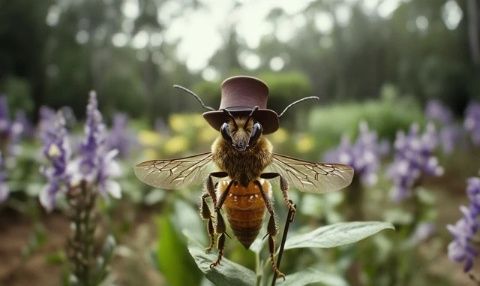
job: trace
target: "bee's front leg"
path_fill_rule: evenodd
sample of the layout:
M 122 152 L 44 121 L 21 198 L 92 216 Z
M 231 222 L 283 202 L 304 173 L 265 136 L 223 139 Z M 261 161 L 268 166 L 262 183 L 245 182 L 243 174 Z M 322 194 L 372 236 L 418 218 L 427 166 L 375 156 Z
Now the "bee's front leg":
M 209 245 L 206 249 L 207 253 L 212 249 L 215 243 L 215 231 L 213 223 L 213 218 L 209 207 L 206 201 L 206 197 L 211 197 L 214 207 L 215 207 L 217 203 L 217 199 L 215 190 L 215 186 L 212 178 L 214 177 L 219 178 L 223 178 L 229 175 L 225 172 L 214 172 L 209 175 L 205 183 L 206 193 L 202 194 L 201 201 L 200 211 L 202 219 L 208 220 L 207 225 L 207 229 L 210 241 Z
M 215 241 L 215 233 L 213 225 L 213 217 L 212 217 L 210 209 L 205 199 L 211 195 L 208 193 L 203 193 L 201 199 L 200 212 L 202 219 L 207 220 L 208 220 L 207 225 L 207 230 L 209 237 L 210 240 L 209 245 L 205 250 L 207 251 L 205 252 L 210 252 L 214 245 Z

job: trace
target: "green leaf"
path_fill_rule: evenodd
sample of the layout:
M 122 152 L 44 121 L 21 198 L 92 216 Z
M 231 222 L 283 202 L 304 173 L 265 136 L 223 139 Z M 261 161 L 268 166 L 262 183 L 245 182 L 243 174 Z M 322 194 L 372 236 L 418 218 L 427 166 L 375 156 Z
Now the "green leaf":
M 217 253 L 206 253 L 204 249 L 192 243 L 190 243 L 188 248 L 198 267 L 205 275 L 208 279 L 216 285 L 244 285 L 246 286 L 255 285 L 256 279 L 255 273 L 251 270 L 244 267 L 225 258 L 222 258 L 221 263 L 215 267 L 210 267 L 211 263 L 217 259 Z
M 294 236 L 288 239 L 285 245 L 285 249 L 302 248 L 309 248 L 313 247 L 318 248 L 330 248 L 348 244 L 354 243 L 375 234 L 384 229 L 395 229 L 391 223 L 383 222 L 347 222 L 345 223 L 339 223 L 318 228 L 315 230 L 307 233 Z
M 279 286 L 300 286 L 309 284 L 314 283 L 320 283 L 321 285 L 338 286 L 346 286 L 349 284 L 342 277 L 336 274 L 324 272 L 317 270 L 313 268 L 308 268 L 308 269 L 289 275 L 285 276 L 285 281 L 282 281 L 282 279 L 278 279 L 276 284 Z
M 202 278 L 187 250 L 186 246 L 183 242 L 181 235 L 177 232 L 170 218 L 163 216 L 157 220 L 157 226 L 159 237 L 157 247 L 157 260 L 159 268 L 166 279 L 169 285 L 198 285 Z

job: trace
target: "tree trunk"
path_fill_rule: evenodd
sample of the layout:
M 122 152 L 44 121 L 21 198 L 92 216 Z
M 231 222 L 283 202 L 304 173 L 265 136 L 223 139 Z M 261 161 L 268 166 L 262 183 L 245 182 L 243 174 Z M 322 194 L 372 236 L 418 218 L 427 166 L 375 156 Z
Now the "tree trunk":
M 479 30 L 479 22 L 478 18 L 479 10 L 479 6 L 477 2 L 479 0 L 467 0 L 468 25 L 469 41 L 471 54 L 474 65 L 479 66 L 480 64 L 480 51 Z

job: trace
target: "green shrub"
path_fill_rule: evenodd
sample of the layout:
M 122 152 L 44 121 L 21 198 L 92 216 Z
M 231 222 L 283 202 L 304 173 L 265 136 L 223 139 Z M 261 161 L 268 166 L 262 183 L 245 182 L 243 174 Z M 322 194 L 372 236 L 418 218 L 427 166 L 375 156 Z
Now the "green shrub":
M 390 94 L 390 90 L 385 90 L 381 100 L 372 100 L 361 103 L 353 103 L 337 104 L 329 106 L 317 108 L 310 113 L 308 124 L 309 130 L 316 140 L 317 151 L 320 155 L 326 150 L 335 146 L 339 143 L 343 134 L 355 138 L 358 131 L 358 126 L 360 122 L 364 121 L 368 123 L 371 129 L 376 130 L 381 138 L 385 138 L 393 141 L 398 130 L 406 130 L 412 122 L 422 122 L 422 111 L 418 103 L 408 98 L 398 98 Z

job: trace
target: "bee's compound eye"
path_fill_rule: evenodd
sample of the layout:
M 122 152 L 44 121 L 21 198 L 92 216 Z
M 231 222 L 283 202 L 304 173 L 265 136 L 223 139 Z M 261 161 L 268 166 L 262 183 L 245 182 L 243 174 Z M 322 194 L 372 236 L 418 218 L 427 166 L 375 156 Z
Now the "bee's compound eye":
M 232 143 L 232 139 L 228 128 L 228 123 L 223 123 L 220 129 L 222 136 L 227 142 Z
M 262 125 L 260 123 L 256 122 L 253 127 L 249 142 L 249 144 L 250 146 L 258 140 L 263 131 Z

